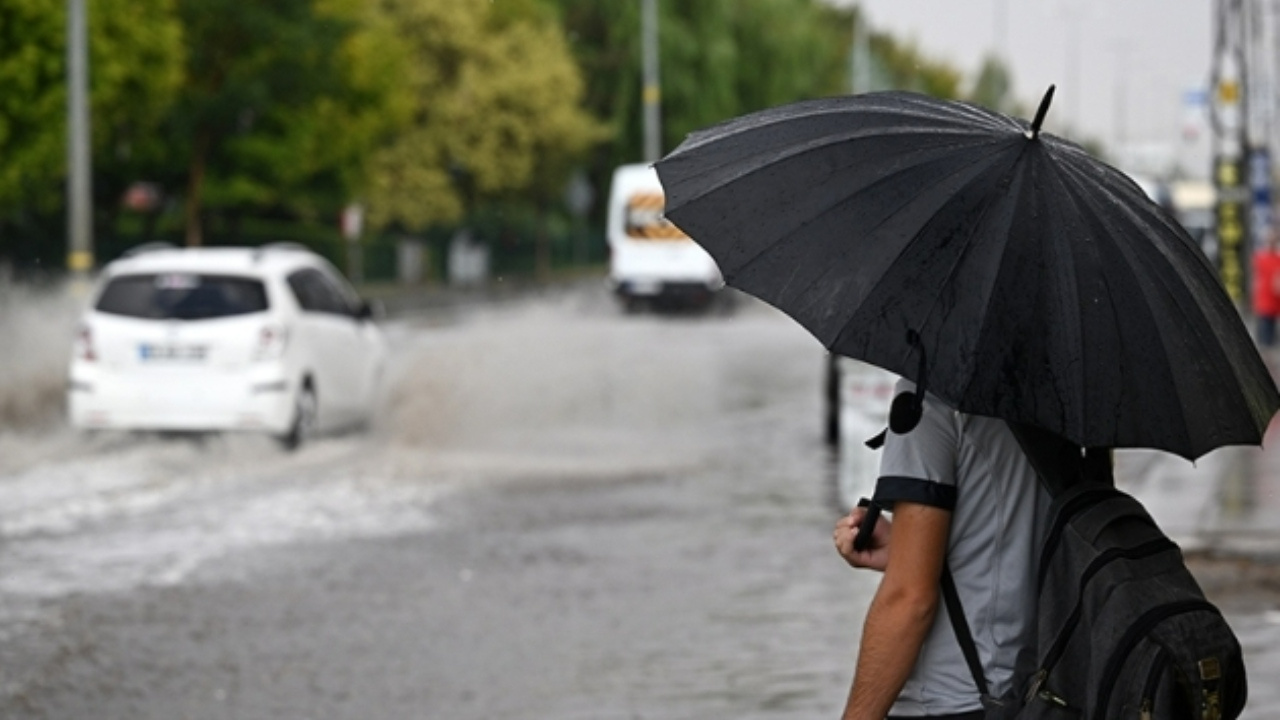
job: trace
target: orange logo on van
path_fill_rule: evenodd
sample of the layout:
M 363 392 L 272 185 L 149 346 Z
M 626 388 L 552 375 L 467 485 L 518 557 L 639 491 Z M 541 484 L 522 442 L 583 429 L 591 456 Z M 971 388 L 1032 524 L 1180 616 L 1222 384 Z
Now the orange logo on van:
M 664 196 L 660 193 L 637 193 L 630 196 L 627 203 L 625 218 L 625 230 L 628 237 L 639 239 L 662 240 L 687 240 L 688 236 L 663 216 Z

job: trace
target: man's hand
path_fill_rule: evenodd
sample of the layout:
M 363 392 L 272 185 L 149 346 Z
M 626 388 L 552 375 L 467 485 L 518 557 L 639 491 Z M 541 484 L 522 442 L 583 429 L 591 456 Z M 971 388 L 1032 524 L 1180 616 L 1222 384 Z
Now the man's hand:
M 883 571 L 888 561 L 891 530 L 891 522 L 882 515 L 876 524 L 868 547 L 860 552 L 853 549 L 854 540 L 867 513 L 867 507 L 856 507 L 848 514 L 837 521 L 833 534 L 833 539 L 837 552 L 854 568 L 865 568 Z
M 946 555 L 951 515 L 949 511 L 900 500 L 895 506 L 895 535 L 883 577 L 870 606 L 864 626 L 856 673 L 844 714 L 844 720 L 879 720 L 884 718 L 904 685 L 917 659 L 925 637 L 933 623 L 939 599 L 940 576 Z M 872 554 L 877 552 L 873 534 Z

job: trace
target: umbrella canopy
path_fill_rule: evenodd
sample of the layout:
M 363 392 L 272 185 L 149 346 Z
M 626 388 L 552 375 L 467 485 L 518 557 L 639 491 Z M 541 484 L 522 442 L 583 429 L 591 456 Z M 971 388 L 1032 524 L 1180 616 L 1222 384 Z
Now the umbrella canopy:
M 1258 444 L 1280 401 L 1276 386 L 1214 268 L 1180 224 L 1123 174 L 1070 142 L 1038 131 L 1053 88 L 1032 124 L 972 105 L 898 91 L 801 102 L 752 114 L 697 132 L 655 165 L 666 194 L 666 216 L 714 256 L 728 284 L 755 295 L 792 316 L 834 352 L 860 359 L 915 380 L 959 410 L 1041 427 L 1084 447 L 1151 447 L 1193 459 L 1221 445 Z

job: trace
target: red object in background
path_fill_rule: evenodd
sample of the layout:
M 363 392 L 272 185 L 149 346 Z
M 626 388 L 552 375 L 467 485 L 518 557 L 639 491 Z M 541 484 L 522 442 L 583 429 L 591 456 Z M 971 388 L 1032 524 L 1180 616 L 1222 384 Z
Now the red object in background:
M 1273 247 L 1266 247 L 1255 252 L 1253 264 L 1253 309 L 1256 315 L 1273 317 L 1280 316 L 1280 249 Z
M 161 193 L 158 185 L 148 182 L 134 182 L 127 189 L 123 198 L 123 205 L 130 210 L 138 212 L 151 212 L 159 208 L 161 197 Z

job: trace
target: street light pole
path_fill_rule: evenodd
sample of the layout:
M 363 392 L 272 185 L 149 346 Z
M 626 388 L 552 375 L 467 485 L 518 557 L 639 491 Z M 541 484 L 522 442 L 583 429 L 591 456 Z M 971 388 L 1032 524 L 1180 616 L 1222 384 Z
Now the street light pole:
M 851 82 L 851 93 L 856 94 L 870 92 L 872 81 L 870 64 L 871 60 L 870 45 L 870 32 L 868 15 L 864 5 L 859 5 L 853 15 L 853 42 Z
M 1247 155 L 1248 151 L 1248 74 L 1243 0 L 1215 0 L 1215 32 L 1211 71 L 1212 101 L 1210 106 L 1213 135 L 1213 178 L 1217 193 L 1216 212 L 1217 259 L 1220 278 L 1231 299 L 1243 307 L 1248 296 L 1250 194 L 1248 183 Z
M 661 119 L 660 114 L 661 100 L 659 70 L 658 17 L 657 0 L 642 0 L 643 101 L 644 139 L 644 149 L 646 162 L 655 162 L 661 158 Z
M 68 244 L 67 267 L 73 276 L 84 277 L 94 266 L 91 205 L 91 166 L 89 140 L 87 26 L 85 0 L 67 0 L 68 126 L 67 150 L 68 154 Z

